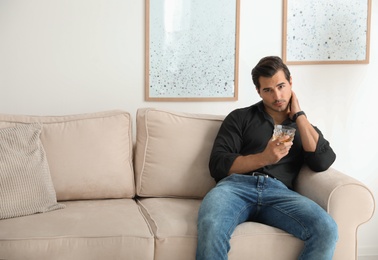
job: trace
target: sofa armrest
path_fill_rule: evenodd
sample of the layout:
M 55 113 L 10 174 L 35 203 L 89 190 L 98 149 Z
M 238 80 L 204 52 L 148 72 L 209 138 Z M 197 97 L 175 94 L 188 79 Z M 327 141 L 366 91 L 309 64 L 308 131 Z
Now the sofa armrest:
M 339 238 L 334 257 L 333 259 L 347 260 L 348 259 L 357 259 L 357 230 L 360 225 L 370 220 L 373 215 L 375 208 L 375 201 L 372 193 L 364 184 L 349 176 L 341 172 L 331 168 L 323 172 L 315 173 L 306 166 L 303 166 L 295 184 L 295 190 L 299 193 L 313 200 L 326 210 L 334 219 L 338 226 L 339 234 Z

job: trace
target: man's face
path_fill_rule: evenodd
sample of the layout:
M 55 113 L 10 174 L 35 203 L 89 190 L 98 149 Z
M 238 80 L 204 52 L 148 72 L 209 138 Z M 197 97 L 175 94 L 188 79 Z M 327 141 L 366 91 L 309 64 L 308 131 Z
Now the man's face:
M 280 112 L 287 111 L 288 106 L 290 102 L 291 97 L 292 85 L 291 78 L 290 82 L 286 80 L 284 71 L 280 70 L 270 78 L 264 77 L 259 78 L 260 85 L 260 89 L 257 90 L 264 103 L 267 112 Z

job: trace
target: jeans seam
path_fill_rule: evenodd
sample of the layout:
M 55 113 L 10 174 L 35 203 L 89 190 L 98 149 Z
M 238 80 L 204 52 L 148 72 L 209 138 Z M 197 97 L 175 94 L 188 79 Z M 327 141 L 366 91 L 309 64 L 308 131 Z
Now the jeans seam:
M 299 223 L 302 228 L 303 228 L 305 235 L 305 240 L 307 240 L 310 236 L 310 235 L 307 228 L 306 227 L 301 221 L 290 214 L 286 211 L 280 208 L 281 207 L 271 206 L 273 208 L 277 210 L 294 220 L 298 223 Z
M 251 204 L 250 202 L 249 204 L 242 208 L 239 212 L 239 213 L 235 219 L 232 224 L 227 231 L 227 234 L 230 238 L 231 236 L 234 231 L 236 227 L 239 223 L 241 221 L 238 221 L 243 212 L 244 212 L 249 208 L 253 206 L 252 202 Z M 232 231 L 231 230 L 232 227 L 234 227 Z

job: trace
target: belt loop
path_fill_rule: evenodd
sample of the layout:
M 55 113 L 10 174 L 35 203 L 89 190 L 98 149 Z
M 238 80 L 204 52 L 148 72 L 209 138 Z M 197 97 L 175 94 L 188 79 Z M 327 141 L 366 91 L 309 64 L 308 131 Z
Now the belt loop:
M 266 178 L 269 178 L 270 176 L 266 174 L 258 172 L 252 172 L 251 176 L 262 176 Z

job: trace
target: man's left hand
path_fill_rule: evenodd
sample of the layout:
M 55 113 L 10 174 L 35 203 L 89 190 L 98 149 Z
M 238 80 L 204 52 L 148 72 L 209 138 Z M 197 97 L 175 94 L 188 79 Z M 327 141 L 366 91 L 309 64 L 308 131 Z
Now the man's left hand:
M 298 99 L 295 93 L 294 92 L 293 90 L 292 93 L 290 104 L 290 108 L 289 115 L 290 119 L 292 119 L 294 115 L 295 114 L 299 112 L 300 110 L 301 112 L 301 110 Z

